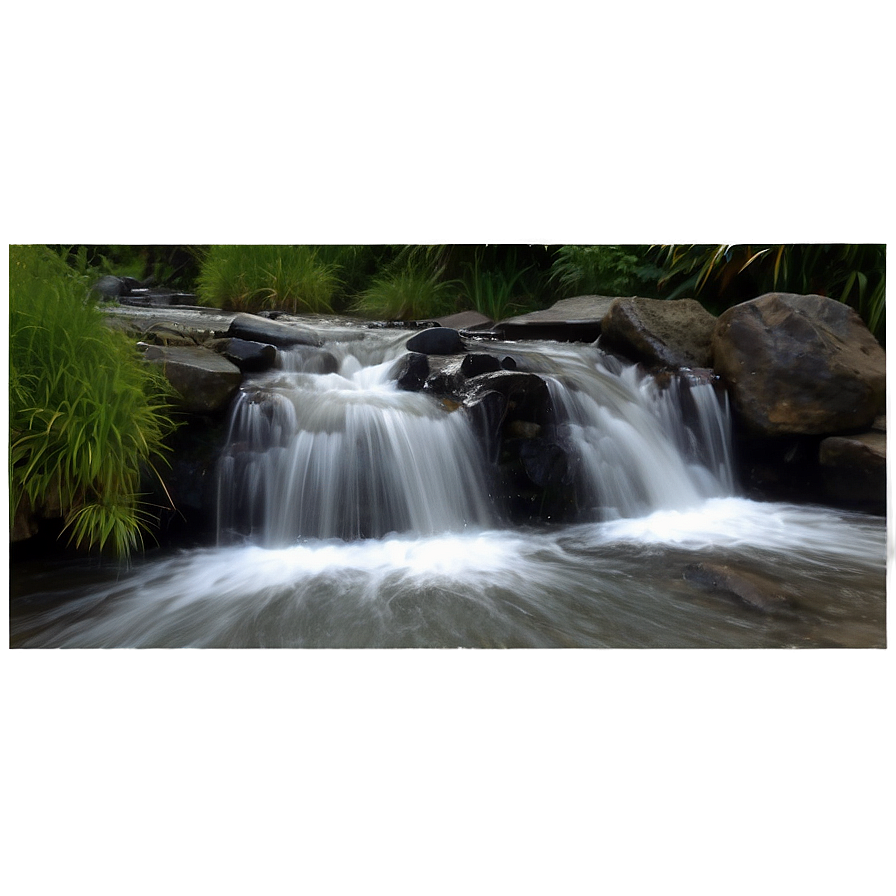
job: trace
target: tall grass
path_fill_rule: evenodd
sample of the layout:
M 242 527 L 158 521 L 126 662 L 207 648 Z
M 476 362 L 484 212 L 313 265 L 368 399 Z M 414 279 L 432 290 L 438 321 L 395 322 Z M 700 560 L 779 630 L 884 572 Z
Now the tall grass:
M 128 338 L 105 327 L 102 314 L 88 298 L 87 278 L 78 275 L 53 252 L 42 246 L 10 246 L 10 441 L 9 472 L 11 524 L 22 502 L 36 509 L 47 503 L 59 504 L 72 541 L 78 547 L 110 548 L 121 557 L 140 545 L 149 517 L 138 499 L 142 464 L 151 467 L 161 457 L 164 436 L 174 427 L 166 413 L 165 395 L 171 390 L 160 376 L 142 364 Z
M 449 314 L 456 310 L 457 283 L 442 280 L 440 269 L 407 262 L 380 275 L 358 298 L 352 307 L 353 312 L 369 319 L 390 320 L 415 320 L 438 317 Z
M 241 245 L 216 245 L 209 247 L 202 260 L 197 285 L 199 301 L 203 304 L 239 311 L 256 311 L 272 308 L 298 313 L 305 312 L 319 313 L 332 311 L 332 301 L 339 287 L 336 264 L 323 262 L 315 248 L 308 246 Z

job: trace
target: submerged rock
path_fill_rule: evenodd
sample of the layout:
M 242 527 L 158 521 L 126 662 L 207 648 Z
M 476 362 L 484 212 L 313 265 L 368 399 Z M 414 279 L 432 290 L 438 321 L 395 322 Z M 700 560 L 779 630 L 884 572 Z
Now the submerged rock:
M 686 580 L 693 582 L 708 590 L 733 598 L 742 605 L 760 613 L 776 615 L 794 615 L 794 606 L 792 600 L 781 588 L 779 583 L 759 573 L 737 570 L 723 564 L 713 563 L 699 563 L 686 565 L 683 576 Z
M 729 390 L 735 415 L 751 434 L 766 437 L 800 434 L 825 435 L 866 428 L 883 409 L 886 376 L 885 353 L 855 312 L 844 304 L 823 296 L 771 293 L 730 308 L 719 317 L 713 337 L 714 367 Z

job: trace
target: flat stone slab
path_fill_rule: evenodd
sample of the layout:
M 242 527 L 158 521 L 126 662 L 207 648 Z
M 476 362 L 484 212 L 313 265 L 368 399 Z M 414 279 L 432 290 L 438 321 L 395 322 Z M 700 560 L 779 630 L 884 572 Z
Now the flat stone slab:
M 225 407 L 238 389 L 242 381 L 242 374 L 238 367 L 214 351 L 201 347 L 171 346 L 148 346 L 144 353 L 144 359 L 147 363 L 159 365 L 166 377 L 180 397 L 178 408 L 186 413 L 201 414 L 214 414 Z
M 558 301 L 549 308 L 514 317 L 497 323 L 493 331 L 501 338 L 510 340 L 519 339 L 541 339 L 561 341 L 592 342 L 600 335 L 602 321 L 617 297 L 593 296 L 574 297 Z

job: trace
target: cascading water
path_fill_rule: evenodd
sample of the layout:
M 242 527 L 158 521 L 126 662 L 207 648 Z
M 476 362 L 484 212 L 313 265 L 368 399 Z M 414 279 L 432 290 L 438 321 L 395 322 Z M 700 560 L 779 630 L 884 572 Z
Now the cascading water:
M 564 451 L 563 485 L 574 497 L 574 507 L 563 523 L 512 525 L 495 489 L 497 456 L 484 446 L 474 413 L 426 392 L 401 391 L 393 380 L 395 363 L 405 352 L 406 332 L 344 330 L 328 334 L 326 352 L 280 351 L 280 366 L 249 381 L 233 408 L 226 448 L 218 466 L 218 546 L 147 557 L 125 572 L 82 565 L 36 569 L 13 579 L 10 625 L 13 646 L 546 647 L 672 647 L 883 646 L 885 642 L 885 520 L 836 510 L 749 501 L 734 495 L 727 404 L 709 382 L 674 377 L 661 383 L 603 354 L 596 346 L 509 343 L 482 346 L 546 381 L 553 410 L 535 437 Z M 721 567 L 724 576 L 760 576 L 766 587 L 787 596 L 786 613 L 745 607 L 702 587 Z
M 265 377 L 239 397 L 232 418 L 227 449 L 219 467 L 219 541 L 234 531 L 246 531 L 267 546 L 283 546 L 306 538 L 378 538 L 390 532 L 412 532 L 422 535 L 486 526 L 495 520 L 487 492 L 482 452 L 464 415 L 448 413 L 427 395 L 398 390 L 389 375 L 394 363 L 394 344 L 384 346 L 385 359 L 363 367 L 356 342 L 343 347 L 336 372 L 308 373 L 300 352 L 281 353 L 282 367 L 277 373 Z

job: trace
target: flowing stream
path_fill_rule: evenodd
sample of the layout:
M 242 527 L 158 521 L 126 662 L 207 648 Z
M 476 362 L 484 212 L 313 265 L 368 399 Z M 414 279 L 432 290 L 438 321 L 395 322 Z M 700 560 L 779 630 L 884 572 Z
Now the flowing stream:
M 152 550 L 126 568 L 92 561 L 16 566 L 12 575 L 11 645 L 18 647 L 684 647 L 884 647 L 886 524 L 881 518 L 817 507 L 755 502 L 738 496 L 733 478 L 727 405 L 710 383 L 658 383 L 588 345 L 489 343 L 482 348 L 546 379 L 556 414 L 551 436 L 566 448 L 576 502 L 575 522 L 512 527 L 492 493 L 492 463 L 465 410 L 424 393 L 398 390 L 392 372 L 408 338 L 407 332 L 336 330 L 327 334 L 332 365 L 302 350 L 280 353 L 280 366 L 247 382 L 232 409 L 228 439 L 218 470 L 218 546 L 178 551 Z

